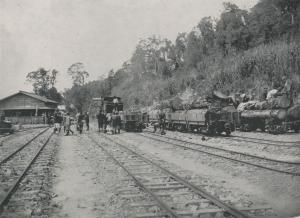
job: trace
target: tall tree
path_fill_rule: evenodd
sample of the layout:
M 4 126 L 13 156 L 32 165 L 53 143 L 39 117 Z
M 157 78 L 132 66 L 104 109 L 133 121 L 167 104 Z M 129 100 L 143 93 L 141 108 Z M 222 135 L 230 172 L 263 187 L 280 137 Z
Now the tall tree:
M 173 63 L 174 65 L 175 57 L 174 47 L 171 41 L 167 39 L 162 39 L 159 37 L 154 36 L 146 39 L 140 40 L 133 55 L 131 59 L 131 67 L 132 71 L 141 74 L 151 75 L 151 74 L 159 76 L 165 76 L 169 73 L 168 70 Z
M 175 41 L 175 49 L 176 59 L 176 63 L 179 65 L 184 62 L 184 54 L 187 44 L 187 34 L 185 33 L 179 33 L 177 36 L 176 40 Z
M 31 72 L 27 74 L 26 78 L 31 84 L 32 82 L 34 92 L 39 95 L 42 96 L 49 97 L 49 91 L 52 87 L 53 89 L 56 82 L 56 77 L 58 73 L 58 71 L 54 69 L 50 70 L 46 70 L 43 68 L 39 68 L 38 70 L 34 71 Z
M 85 84 L 85 80 L 88 76 L 89 78 L 89 74 L 84 68 L 84 67 L 83 63 L 78 62 L 71 65 L 68 69 L 68 74 L 72 76 L 74 86 L 75 84 L 81 86 Z
M 197 26 L 199 29 L 200 30 L 203 42 L 203 51 L 204 55 L 208 55 L 210 50 L 213 48 L 215 39 L 215 34 L 213 20 L 211 17 L 203 17 L 200 22 Z
M 225 9 L 221 16 L 221 17 L 216 26 L 216 37 L 217 43 L 223 52 L 224 55 L 227 55 L 229 50 L 233 49 L 237 51 L 241 50 L 245 50 L 249 48 L 250 34 L 247 26 L 248 20 L 248 15 L 247 11 L 239 9 L 236 5 L 228 2 L 224 4 Z
M 256 46 L 262 43 L 268 43 L 282 37 L 286 37 L 290 41 L 295 39 L 300 38 L 299 32 L 300 26 L 300 0 L 260 0 L 251 10 L 250 16 L 251 20 L 249 27 L 253 36 L 254 36 L 251 42 L 251 46 Z
M 188 34 L 187 40 L 187 44 L 184 55 L 185 64 L 187 67 L 191 67 L 195 68 L 197 67 L 197 63 L 201 61 L 203 57 L 203 42 L 200 33 L 197 29 L 195 29 Z

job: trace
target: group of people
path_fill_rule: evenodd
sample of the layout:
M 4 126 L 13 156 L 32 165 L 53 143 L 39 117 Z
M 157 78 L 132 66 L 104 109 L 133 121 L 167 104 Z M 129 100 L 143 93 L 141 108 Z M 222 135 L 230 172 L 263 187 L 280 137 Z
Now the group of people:
M 72 124 L 73 124 L 74 120 L 70 115 L 69 113 L 64 113 L 57 111 L 56 110 L 53 116 L 54 129 L 54 133 L 60 133 L 63 126 L 63 130 L 65 134 L 65 135 L 69 135 L 70 133 L 74 134 L 74 133 L 71 128 Z M 83 115 L 82 111 L 81 113 L 80 111 L 76 116 L 76 124 L 77 130 L 81 133 L 82 133 L 83 127 L 84 120 L 85 122 L 87 132 L 89 129 L 89 115 L 87 112 Z
M 112 113 L 104 113 L 101 109 L 97 115 L 98 125 L 98 130 L 99 132 L 103 131 L 104 133 L 109 132 L 110 132 L 113 134 L 120 134 L 121 124 L 121 118 L 120 114 L 117 110 L 113 110 Z

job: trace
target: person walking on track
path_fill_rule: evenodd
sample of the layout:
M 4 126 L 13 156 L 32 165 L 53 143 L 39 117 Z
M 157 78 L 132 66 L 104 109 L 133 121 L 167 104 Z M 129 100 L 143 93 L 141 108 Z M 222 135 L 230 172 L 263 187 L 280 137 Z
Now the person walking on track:
M 74 133 L 71 129 L 72 121 L 70 116 L 69 113 L 67 113 L 65 119 L 66 134 L 66 136 L 69 135 L 70 131 L 71 132 L 73 136 Z

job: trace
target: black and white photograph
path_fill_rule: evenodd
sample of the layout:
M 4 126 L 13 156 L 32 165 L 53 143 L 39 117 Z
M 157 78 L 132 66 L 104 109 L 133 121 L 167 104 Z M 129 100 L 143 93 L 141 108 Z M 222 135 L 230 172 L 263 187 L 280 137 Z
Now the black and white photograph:
M 300 218 L 300 0 L 0 0 L 0 218 L 280 218 Z

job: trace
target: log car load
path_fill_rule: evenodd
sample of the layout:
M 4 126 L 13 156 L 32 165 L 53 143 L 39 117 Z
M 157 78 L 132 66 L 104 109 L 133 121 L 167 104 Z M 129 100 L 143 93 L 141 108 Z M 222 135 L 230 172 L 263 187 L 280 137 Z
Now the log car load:
M 284 120 L 286 118 L 287 112 L 286 110 L 282 109 L 270 110 L 270 109 L 268 110 L 245 110 L 241 112 L 241 116 L 245 118 L 260 118 L 262 119 L 273 118 L 281 120 Z
M 261 129 L 263 131 L 268 128 L 268 132 L 276 134 L 286 132 L 293 129 L 297 133 L 300 128 L 300 105 L 296 105 L 292 107 L 287 109 L 281 108 L 283 109 L 278 109 L 256 110 L 243 110 L 240 114 L 240 130 L 245 131 L 253 131 L 257 129 Z

